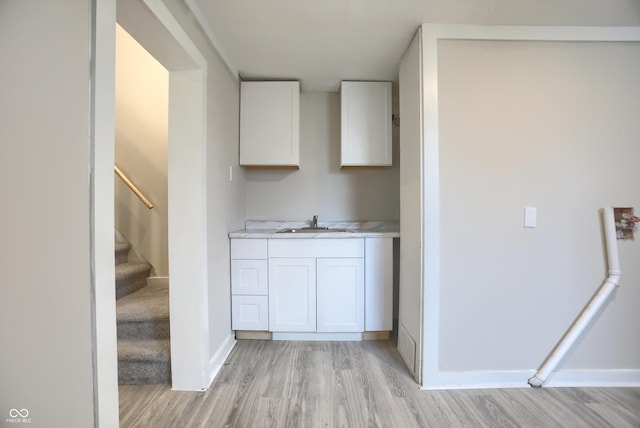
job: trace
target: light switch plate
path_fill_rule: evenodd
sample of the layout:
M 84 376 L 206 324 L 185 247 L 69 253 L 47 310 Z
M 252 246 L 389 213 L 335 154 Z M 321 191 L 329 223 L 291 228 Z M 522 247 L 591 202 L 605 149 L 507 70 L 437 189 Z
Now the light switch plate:
M 537 209 L 534 207 L 525 207 L 524 210 L 524 227 L 527 228 L 535 228 L 537 224 Z

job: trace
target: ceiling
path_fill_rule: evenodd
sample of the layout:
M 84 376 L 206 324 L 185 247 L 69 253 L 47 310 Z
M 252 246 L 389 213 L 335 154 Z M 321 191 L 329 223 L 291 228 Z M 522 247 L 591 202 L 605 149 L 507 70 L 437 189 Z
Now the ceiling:
M 303 91 L 338 91 L 340 80 L 397 80 L 398 65 L 404 52 L 421 23 L 448 23 L 506 25 L 600 25 L 605 26 L 640 25 L 640 0 L 183 0 L 199 19 L 223 57 L 244 79 L 295 79 L 301 81 Z

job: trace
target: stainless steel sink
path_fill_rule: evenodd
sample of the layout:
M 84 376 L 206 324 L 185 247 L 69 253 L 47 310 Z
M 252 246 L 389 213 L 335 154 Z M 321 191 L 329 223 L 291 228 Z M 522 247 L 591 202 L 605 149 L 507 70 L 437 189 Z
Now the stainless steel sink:
M 277 233 L 323 233 L 344 232 L 350 232 L 345 229 L 334 229 L 326 227 L 303 227 L 301 228 L 295 228 L 285 229 L 277 231 Z

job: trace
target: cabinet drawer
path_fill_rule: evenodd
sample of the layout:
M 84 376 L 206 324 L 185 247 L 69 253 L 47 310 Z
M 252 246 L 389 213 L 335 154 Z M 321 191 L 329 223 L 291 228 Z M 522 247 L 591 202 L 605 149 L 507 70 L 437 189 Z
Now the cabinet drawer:
M 269 327 L 268 324 L 268 296 L 232 296 L 232 330 L 254 330 L 267 331 Z
M 362 238 L 348 238 L 344 239 L 269 239 L 268 246 L 269 257 L 298 258 L 316 257 L 319 258 L 325 257 L 336 258 L 343 257 L 360 258 L 364 257 L 364 243 Z
M 267 239 L 231 239 L 231 259 L 267 259 Z
M 268 295 L 268 269 L 267 260 L 231 260 L 231 272 L 232 294 L 237 295 Z

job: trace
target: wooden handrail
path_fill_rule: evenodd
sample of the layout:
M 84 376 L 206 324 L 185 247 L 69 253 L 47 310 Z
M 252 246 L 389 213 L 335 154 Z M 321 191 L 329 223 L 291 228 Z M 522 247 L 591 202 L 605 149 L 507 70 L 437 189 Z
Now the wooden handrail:
M 114 171 L 122 180 L 133 192 L 145 205 L 148 209 L 152 209 L 154 206 L 131 181 L 114 163 Z

